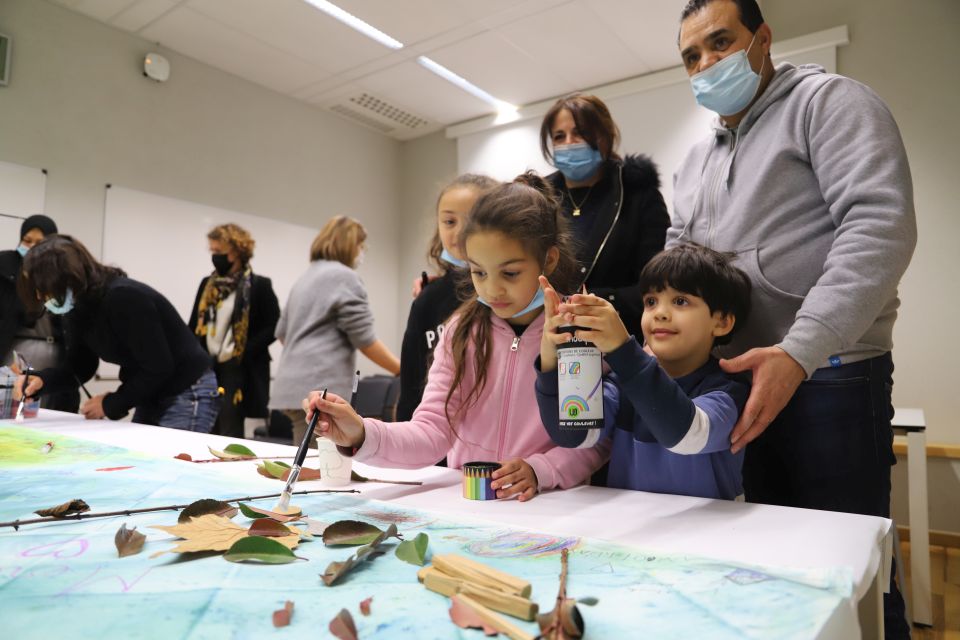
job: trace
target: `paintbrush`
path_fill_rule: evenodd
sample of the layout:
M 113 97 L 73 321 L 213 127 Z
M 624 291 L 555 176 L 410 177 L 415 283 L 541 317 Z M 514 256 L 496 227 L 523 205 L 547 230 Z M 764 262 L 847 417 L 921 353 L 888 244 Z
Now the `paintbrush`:
M 310 439 L 318 422 L 320 415 L 320 411 L 314 410 L 309 421 L 307 429 L 299 446 L 285 486 L 282 492 L 279 500 L 273 511 L 277 513 L 286 513 L 289 508 L 289 504 L 291 497 L 291 491 L 298 478 L 308 450 Z M 321 395 L 321 399 L 325 399 L 327 394 L 327 389 L 324 388 Z
M 27 367 L 23 372 L 24 379 L 21 388 L 21 396 L 15 418 L 15 421 L 23 421 L 23 416 L 24 408 L 27 400 L 26 389 L 28 383 L 28 379 L 31 374 L 35 374 L 34 370 Z

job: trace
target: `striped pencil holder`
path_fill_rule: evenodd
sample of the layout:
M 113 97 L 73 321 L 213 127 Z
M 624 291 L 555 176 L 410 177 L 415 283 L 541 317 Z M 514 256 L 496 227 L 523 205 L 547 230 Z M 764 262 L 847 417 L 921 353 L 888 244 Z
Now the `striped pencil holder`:
M 500 468 L 501 464 L 490 462 L 469 462 L 462 465 L 463 480 L 463 497 L 470 500 L 497 500 L 496 491 L 491 488 L 492 475 L 495 470 Z

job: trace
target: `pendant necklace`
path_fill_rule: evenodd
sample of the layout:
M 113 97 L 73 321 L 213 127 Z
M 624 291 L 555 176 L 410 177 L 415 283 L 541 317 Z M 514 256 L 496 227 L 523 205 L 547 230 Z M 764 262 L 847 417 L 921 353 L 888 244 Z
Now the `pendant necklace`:
M 568 187 L 566 188 L 568 196 L 573 206 L 572 217 L 579 217 L 581 214 L 581 207 L 585 204 L 591 193 L 594 185 L 591 185 L 586 194 L 579 204 L 574 200 L 572 193 Z

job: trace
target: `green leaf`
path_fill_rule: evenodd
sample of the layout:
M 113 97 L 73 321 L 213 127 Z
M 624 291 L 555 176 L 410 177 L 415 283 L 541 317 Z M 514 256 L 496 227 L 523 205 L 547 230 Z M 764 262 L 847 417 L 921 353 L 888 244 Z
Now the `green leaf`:
M 248 459 L 252 457 L 256 457 L 255 455 L 236 453 L 225 450 L 221 451 L 213 448 L 208 445 L 208 449 L 210 453 L 218 458 L 226 460 L 233 460 Z M 240 445 L 243 449 L 250 450 Z
M 224 451 L 228 453 L 245 456 L 257 457 L 256 453 L 247 447 L 241 444 L 233 443 L 225 447 Z
M 577 599 L 578 604 L 583 604 L 589 606 L 595 606 L 599 602 L 598 598 L 594 597 L 585 597 Z
M 327 546 L 340 545 L 352 546 L 369 544 L 378 538 L 384 532 L 377 527 L 365 522 L 353 520 L 341 520 L 330 525 L 323 531 L 323 541 Z
M 237 514 L 237 508 L 228 503 L 213 499 L 200 499 L 190 504 L 182 511 L 178 517 L 178 523 L 188 522 L 190 518 L 208 514 L 216 514 L 227 518 L 231 518 Z
M 262 462 L 264 467 L 274 478 L 281 478 L 290 468 L 290 466 L 284 463 L 274 461 L 266 460 Z
M 361 475 L 355 471 L 351 469 L 351 481 L 358 482 L 368 482 L 369 479 Z
M 427 534 L 421 532 L 412 540 L 406 540 L 401 542 L 396 549 L 395 555 L 400 559 L 411 564 L 422 566 L 424 565 L 429 539 Z
M 247 505 L 243 503 L 239 503 L 240 512 L 244 515 L 249 518 L 256 519 L 269 517 L 267 514 L 261 513 L 253 510 Z
M 242 538 L 232 545 L 223 557 L 227 560 L 233 562 L 242 562 L 250 560 L 270 564 L 283 564 L 295 561 L 297 557 L 291 550 L 282 544 L 270 538 L 255 536 Z

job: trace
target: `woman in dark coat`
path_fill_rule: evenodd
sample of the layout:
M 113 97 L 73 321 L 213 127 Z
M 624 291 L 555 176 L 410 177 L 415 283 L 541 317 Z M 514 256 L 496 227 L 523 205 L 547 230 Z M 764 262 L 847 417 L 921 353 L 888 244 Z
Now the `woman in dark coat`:
M 254 274 L 250 265 L 255 243 L 247 231 L 235 224 L 222 224 L 213 229 L 207 234 L 214 271 L 200 282 L 189 323 L 201 345 L 210 356 L 220 386 L 223 390 L 222 404 L 215 431 L 221 435 L 244 438 L 244 418 L 267 418 L 270 378 L 270 358 L 268 347 L 275 340 L 274 331 L 281 312 L 269 278 Z
M 628 155 L 622 159 L 617 152 L 620 132 L 606 105 L 594 95 L 573 94 L 557 100 L 544 117 L 541 127 L 541 150 L 545 159 L 559 169 L 548 177 L 562 201 L 562 207 L 574 236 L 583 281 L 588 291 L 609 300 L 615 307 L 629 330 L 639 335 L 643 293 L 637 287 L 640 271 L 650 258 L 663 249 L 670 218 L 662 196 L 657 168 L 647 156 Z

